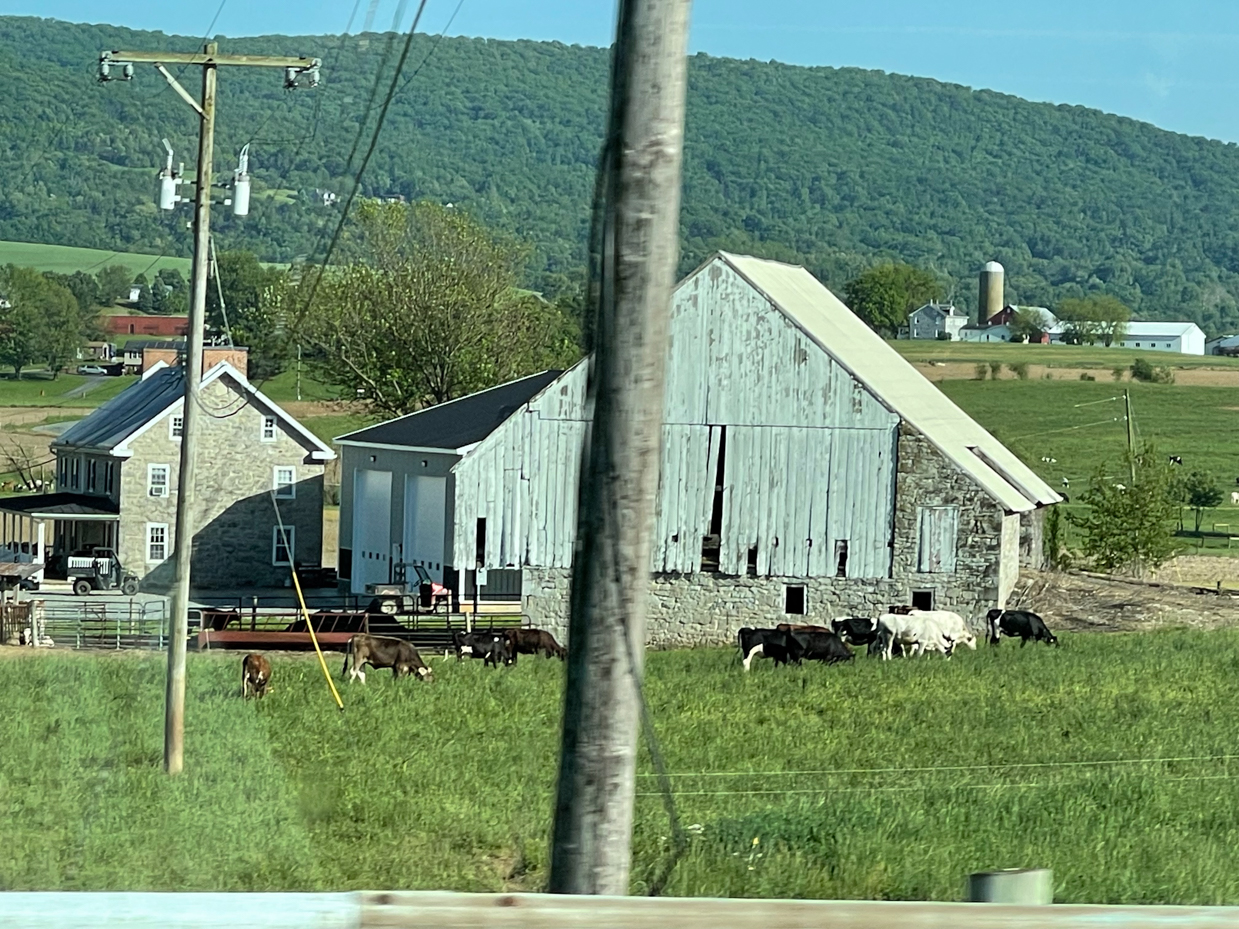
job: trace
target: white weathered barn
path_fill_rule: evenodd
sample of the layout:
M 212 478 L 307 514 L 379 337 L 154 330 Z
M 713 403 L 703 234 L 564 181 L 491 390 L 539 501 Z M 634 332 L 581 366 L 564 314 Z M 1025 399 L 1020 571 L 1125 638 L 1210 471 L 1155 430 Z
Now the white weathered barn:
M 1021 550 L 1039 562 L 1040 508 L 1060 501 L 1053 490 L 931 384 L 803 268 L 719 252 L 678 286 L 673 299 L 663 426 L 663 451 L 651 586 L 650 641 L 683 644 L 729 640 L 740 625 L 768 625 L 791 613 L 821 620 L 844 614 L 867 615 L 900 603 L 953 608 L 978 621 L 990 606 L 1004 603 L 1018 575 Z M 366 544 L 397 546 L 418 536 L 418 520 L 430 519 L 433 552 L 463 590 L 476 568 L 519 588 L 524 609 L 537 624 L 564 632 L 581 448 L 585 432 L 587 361 L 557 376 L 546 373 L 459 401 L 458 415 L 437 407 L 343 437 L 342 577 L 358 577 L 358 540 L 380 507 L 397 516 L 384 538 Z M 441 478 L 432 514 L 422 515 L 417 477 Z M 463 430 L 437 441 L 429 424 L 466 421 Z M 377 576 L 374 557 L 361 558 Z

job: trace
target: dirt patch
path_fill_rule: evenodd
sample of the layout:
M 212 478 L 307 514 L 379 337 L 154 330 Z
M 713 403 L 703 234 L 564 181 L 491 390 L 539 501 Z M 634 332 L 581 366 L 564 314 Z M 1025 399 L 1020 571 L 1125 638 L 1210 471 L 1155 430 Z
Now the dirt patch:
M 50 417 L 84 417 L 92 412 L 91 408 L 49 407 L 18 407 L 0 407 L 0 426 L 24 425 L 41 423 Z
M 1239 592 L 1201 593 L 1191 586 L 1102 577 L 1077 573 L 1048 573 L 1026 572 L 1009 601 L 1010 607 L 1034 610 L 1043 617 L 1052 630 L 1079 632 L 1126 632 L 1147 631 L 1170 626 L 1186 626 L 1204 629 L 1239 626 Z
M 1232 369 L 1194 368 L 1175 368 L 1175 384 L 1187 386 L 1220 386 L 1239 387 L 1239 369 Z M 1082 375 L 1087 375 L 1099 382 L 1113 382 L 1111 368 L 1095 367 L 1063 367 L 1029 364 L 1028 369 L 1028 380 L 1044 380 L 1047 374 L 1054 380 L 1079 381 Z M 914 367 L 932 381 L 975 379 L 977 363 L 947 362 L 915 362 Z M 1017 377 L 1004 365 L 998 380 L 1013 380 Z M 1130 380 L 1129 374 L 1125 374 L 1124 380 Z M 990 379 L 988 364 L 986 378 Z

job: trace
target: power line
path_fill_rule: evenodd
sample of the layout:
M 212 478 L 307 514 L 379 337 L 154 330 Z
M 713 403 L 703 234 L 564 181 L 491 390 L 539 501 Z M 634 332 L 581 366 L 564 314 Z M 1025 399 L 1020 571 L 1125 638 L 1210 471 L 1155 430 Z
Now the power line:
M 403 93 L 404 89 L 416 78 L 435 51 L 462 7 L 465 0 L 459 0 L 451 16 L 436 37 L 431 47 L 428 51 L 426 55 L 401 86 L 398 93 Z

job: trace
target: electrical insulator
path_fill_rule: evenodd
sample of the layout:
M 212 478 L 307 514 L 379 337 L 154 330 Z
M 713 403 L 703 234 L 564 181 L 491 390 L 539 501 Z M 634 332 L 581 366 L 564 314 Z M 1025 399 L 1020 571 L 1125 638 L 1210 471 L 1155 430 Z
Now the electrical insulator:
M 132 79 L 134 75 L 134 64 L 130 62 L 124 64 L 122 71 L 123 79 L 127 81 Z
M 99 62 L 98 75 L 99 82 L 107 82 L 111 80 L 110 73 L 110 63 L 104 59 Z
M 285 68 L 285 78 L 284 83 L 285 89 L 293 89 L 296 87 L 297 69 L 292 67 Z
M 248 215 L 250 202 L 251 186 L 251 180 L 248 170 L 248 154 L 249 146 L 247 143 L 241 150 L 238 167 L 234 174 L 232 204 L 232 211 L 234 216 L 243 217 Z
M 169 211 L 174 209 L 180 198 L 177 193 L 177 188 L 181 182 L 180 173 L 173 170 L 173 150 L 167 140 L 163 139 L 162 141 L 167 151 L 166 167 L 159 172 L 159 178 L 158 207 L 162 210 Z
M 310 88 L 315 88 L 319 86 L 320 80 L 320 66 L 316 63 L 304 72 L 307 79 L 307 83 Z

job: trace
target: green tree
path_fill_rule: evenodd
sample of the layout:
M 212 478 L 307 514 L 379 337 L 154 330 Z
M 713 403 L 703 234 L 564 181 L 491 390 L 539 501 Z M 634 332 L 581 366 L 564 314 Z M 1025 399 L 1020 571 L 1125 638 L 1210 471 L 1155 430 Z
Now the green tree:
M 7 265 L 0 273 L 0 362 L 11 366 L 19 379 L 23 369 L 37 362 L 47 363 L 54 376 L 72 361 L 81 342 L 79 304 L 72 292 L 34 269 Z
M 152 287 L 152 292 L 155 312 L 165 315 L 183 315 L 188 313 L 189 305 L 189 288 L 187 282 L 178 269 L 165 267 L 156 274 Z
M 1088 489 L 1078 500 L 1088 507 L 1083 513 L 1069 513 L 1067 518 L 1083 532 L 1082 551 L 1099 570 L 1122 571 L 1141 576 L 1148 570 L 1156 569 L 1175 553 L 1172 523 L 1176 511 L 1169 468 L 1158 456 L 1152 446 L 1146 445 L 1124 460 L 1121 479 L 1111 476 L 1116 466 L 1104 463 L 1094 472 Z M 1132 468 L 1136 471 L 1134 485 L 1128 475 Z
M 908 314 L 924 304 L 942 299 L 944 292 L 942 284 L 931 271 L 901 263 L 885 263 L 870 268 L 848 282 L 845 287 L 846 301 L 850 309 L 875 330 L 888 336 L 896 334 L 900 327 L 907 325 Z
M 109 265 L 96 274 L 96 278 L 99 295 L 99 302 L 103 305 L 110 305 L 115 301 L 121 299 L 127 299 L 134 277 L 132 273 L 127 267 L 120 265 Z
M 1034 307 L 1016 308 L 1008 323 L 1008 327 L 1015 341 L 1037 341 L 1049 327 L 1049 320 L 1045 313 Z
M 351 394 L 360 392 L 377 410 L 398 415 L 544 369 L 566 365 L 577 358 L 576 328 L 560 308 L 516 287 L 528 247 L 492 231 L 462 211 L 424 202 L 413 205 L 368 201 L 358 209 L 349 247 L 351 261 L 324 274 L 314 304 L 296 318 L 296 337 L 313 350 L 312 359 L 322 378 Z
M 1051 570 L 1065 570 L 1071 566 L 1071 557 L 1066 545 L 1066 528 L 1060 507 L 1056 506 L 1050 508 L 1046 516 L 1043 529 L 1043 556 L 1046 566 Z
M 1195 520 L 1195 532 L 1200 533 L 1204 510 L 1218 506 L 1223 502 L 1224 496 L 1213 475 L 1198 469 L 1189 473 L 1184 481 L 1184 490 L 1187 504 L 1193 508 Z
M 1079 342 L 1091 345 L 1099 342 L 1108 347 L 1115 342 L 1121 342 L 1131 315 L 1130 309 L 1117 298 L 1109 294 L 1094 294 L 1083 298 L 1068 298 L 1061 301 L 1058 310 L 1058 317 L 1065 325 L 1066 330 Z
M 218 254 L 218 284 L 213 278 L 207 285 L 207 325 L 214 335 L 231 335 L 234 344 L 248 347 L 249 376 L 260 382 L 274 376 L 285 369 L 295 348 L 291 345 L 285 323 L 285 309 L 290 300 L 289 271 L 262 265 L 252 252 L 232 251 Z M 221 289 L 224 301 L 222 309 L 219 297 Z
M 98 281 L 96 277 L 81 270 L 68 275 L 51 272 L 45 272 L 45 276 L 53 282 L 65 287 L 72 292 L 78 303 L 79 310 L 84 317 L 88 317 L 101 301 Z

